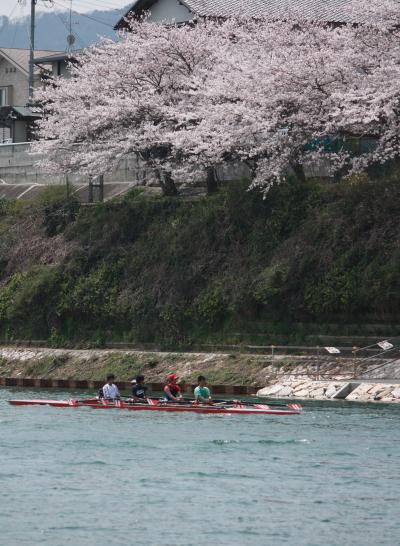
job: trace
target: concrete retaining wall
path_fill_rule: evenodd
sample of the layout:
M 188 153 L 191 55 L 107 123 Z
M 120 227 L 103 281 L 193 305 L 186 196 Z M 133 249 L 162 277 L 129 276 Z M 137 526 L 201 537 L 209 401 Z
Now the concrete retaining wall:
M 86 380 L 62 379 L 46 379 L 24 378 L 10 378 L 0 377 L 0 386 L 7 387 L 42 388 L 75 389 L 92 389 L 96 390 L 104 385 L 105 380 L 100 381 Z M 239 395 L 243 396 L 255 394 L 259 387 L 235 385 L 212 385 L 212 391 L 214 394 L 235 395 Z M 150 391 L 155 392 L 162 392 L 165 383 L 146 383 Z M 120 390 L 130 390 L 131 386 L 131 382 L 116 381 Z M 194 389 L 198 385 L 192 385 L 186 384 L 182 386 L 183 392 L 192 394 Z
M 35 164 L 41 159 L 38 155 L 33 156 L 29 153 L 30 143 L 0 144 L 0 180 L 8 184 L 66 184 L 66 175 L 55 175 L 46 173 Z M 159 186 L 154 169 L 149 168 L 136 154 L 131 154 L 122 159 L 114 170 L 104 176 L 104 183 L 128 183 L 132 185 Z M 222 180 L 236 179 L 248 175 L 250 171 L 243 165 L 233 165 L 217 168 L 217 175 Z M 88 177 L 84 175 L 68 175 L 69 182 L 73 185 L 88 184 Z M 205 177 L 204 172 L 200 171 L 194 175 L 194 181 L 201 182 Z M 176 180 L 177 185 L 185 185 L 185 180 Z

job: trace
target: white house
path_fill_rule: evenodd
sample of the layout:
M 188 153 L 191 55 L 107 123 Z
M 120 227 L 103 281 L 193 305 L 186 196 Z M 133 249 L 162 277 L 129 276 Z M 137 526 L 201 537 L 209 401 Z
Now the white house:
M 150 12 L 149 20 L 162 23 L 184 23 L 201 17 L 224 18 L 240 14 L 252 17 L 267 17 L 273 19 L 278 19 L 284 17 L 288 10 L 297 12 L 307 19 L 323 21 L 334 23 L 341 23 L 349 20 L 349 13 L 346 13 L 346 8 L 353 0 L 227 0 L 136 0 L 114 27 L 117 31 L 128 28 L 127 19 L 141 16 L 146 11 Z
M 79 54 L 81 50 L 76 50 L 72 52 L 54 52 L 46 55 L 40 56 L 39 53 L 41 52 L 37 52 L 34 61 L 36 66 L 49 72 L 51 76 L 60 76 L 68 78 L 70 77 L 69 64 L 70 62 L 74 63 L 74 55 Z

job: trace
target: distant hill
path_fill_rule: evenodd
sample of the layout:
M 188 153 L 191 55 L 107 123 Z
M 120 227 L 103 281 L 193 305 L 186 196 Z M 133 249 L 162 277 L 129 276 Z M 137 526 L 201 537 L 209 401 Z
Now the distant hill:
M 73 13 L 73 21 L 72 30 L 76 39 L 74 49 L 85 47 L 96 42 L 102 37 L 113 38 L 115 35 L 113 27 L 119 19 L 126 11 L 130 3 L 126 7 L 119 10 L 98 10 L 85 14 L 79 14 Z M 35 43 L 36 49 L 47 50 L 58 50 L 62 51 L 67 49 L 67 43 L 66 39 L 69 32 L 69 12 L 52 11 L 47 13 L 39 12 L 37 16 Z M 5 16 L 0 16 L 0 47 L 29 48 L 28 30 L 29 26 L 29 17 L 14 19 L 9 19 Z

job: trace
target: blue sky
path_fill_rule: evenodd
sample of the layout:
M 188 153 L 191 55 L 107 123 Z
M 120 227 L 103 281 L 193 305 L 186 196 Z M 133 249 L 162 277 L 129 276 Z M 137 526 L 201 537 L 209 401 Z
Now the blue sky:
M 122 8 L 131 3 L 130 0 L 72 0 L 72 8 L 79 12 L 89 12 L 98 9 L 115 9 L 116 13 L 121 12 Z M 31 0 L 25 0 L 26 6 L 19 4 L 17 0 L 0 0 L 0 15 L 5 15 L 12 18 L 20 17 L 30 13 L 30 4 Z M 49 0 L 38 0 L 37 5 L 37 10 L 40 11 L 51 11 L 49 10 L 65 11 L 69 10 L 70 0 L 53 0 L 53 2 Z

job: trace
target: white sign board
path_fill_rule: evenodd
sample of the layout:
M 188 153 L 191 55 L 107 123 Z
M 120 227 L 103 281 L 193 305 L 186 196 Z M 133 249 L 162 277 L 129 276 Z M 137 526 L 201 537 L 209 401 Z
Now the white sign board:
M 340 350 L 338 348 L 334 347 L 325 347 L 325 349 L 328 353 L 333 354 L 339 354 L 340 352 Z
M 389 342 L 385 340 L 385 341 L 378 342 L 377 345 L 383 349 L 385 351 L 394 347 L 394 345 Z

